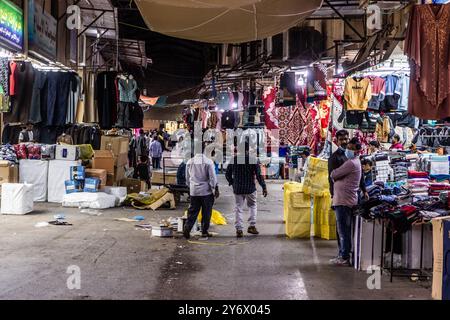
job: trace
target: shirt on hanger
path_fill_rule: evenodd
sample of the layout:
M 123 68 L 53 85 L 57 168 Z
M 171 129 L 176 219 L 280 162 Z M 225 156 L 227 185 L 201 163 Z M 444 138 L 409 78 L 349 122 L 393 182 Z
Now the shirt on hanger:
M 374 110 L 379 110 L 380 106 L 380 102 L 384 100 L 385 96 L 386 84 L 384 79 L 380 77 L 376 76 L 369 76 L 368 79 L 369 79 L 371 83 L 372 97 L 369 102 L 368 104 L 368 108 Z
M 354 78 L 350 77 L 346 79 L 344 94 L 346 105 L 346 109 L 354 111 L 363 111 L 367 110 L 369 101 L 372 97 L 371 84 L 369 78 Z
M 398 110 L 407 111 L 408 107 L 409 90 L 410 84 L 410 78 L 407 74 L 403 74 L 399 76 L 400 86 L 400 97 Z
M 385 77 L 386 85 L 386 96 L 384 100 L 383 100 L 381 104 L 380 109 L 384 111 L 395 110 L 397 110 L 399 105 L 399 101 L 401 92 L 399 77 L 395 75 L 389 75 Z

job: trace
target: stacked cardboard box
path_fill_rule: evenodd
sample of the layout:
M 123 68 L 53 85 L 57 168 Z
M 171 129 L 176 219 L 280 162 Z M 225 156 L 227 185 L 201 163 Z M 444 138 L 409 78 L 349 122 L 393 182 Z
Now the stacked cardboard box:
M 117 136 L 102 136 L 101 143 L 101 150 L 110 151 L 112 154 L 113 170 L 109 171 L 108 170 L 107 183 L 108 186 L 118 185 L 125 177 L 125 172 L 128 165 L 128 159 L 129 141 L 127 137 Z
M 14 165 L 12 164 L 8 161 L 2 161 L 4 160 L 0 161 L 0 191 L 1 189 L 1 185 L 5 183 L 18 183 L 19 181 L 19 165 Z

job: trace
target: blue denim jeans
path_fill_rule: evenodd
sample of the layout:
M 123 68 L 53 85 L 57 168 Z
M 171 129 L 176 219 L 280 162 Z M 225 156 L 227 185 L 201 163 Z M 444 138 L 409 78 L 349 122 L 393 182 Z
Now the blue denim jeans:
M 339 248 L 339 256 L 345 259 L 350 259 L 350 254 L 352 243 L 352 208 L 345 206 L 337 206 L 334 208 L 336 216 L 337 227 L 339 238 L 338 244 Z

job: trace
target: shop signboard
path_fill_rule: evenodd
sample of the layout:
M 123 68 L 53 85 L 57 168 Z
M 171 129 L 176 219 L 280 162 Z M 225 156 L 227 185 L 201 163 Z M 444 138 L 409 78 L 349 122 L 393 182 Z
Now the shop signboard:
M 13 49 L 21 51 L 23 48 L 23 14 L 22 10 L 11 2 L 7 0 L 0 0 L 0 43 L 11 49 Z
M 29 46 L 29 50 L 53 60 L 55 60 L 56 56 L 57 23 L 57 20 L 43 9 L 35 0 L 29 0 L 28 34 Z

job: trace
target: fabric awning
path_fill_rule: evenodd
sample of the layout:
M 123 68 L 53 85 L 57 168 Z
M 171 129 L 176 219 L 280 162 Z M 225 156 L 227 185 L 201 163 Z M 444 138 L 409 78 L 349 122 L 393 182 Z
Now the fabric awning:
M 212 43 L 239 43 L 260 40 L 280 33 L 298 24 L 321 7 L 323 0 L 137 0 L 135 1 L 148 27 L 153 31 L 174 37 Z

